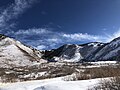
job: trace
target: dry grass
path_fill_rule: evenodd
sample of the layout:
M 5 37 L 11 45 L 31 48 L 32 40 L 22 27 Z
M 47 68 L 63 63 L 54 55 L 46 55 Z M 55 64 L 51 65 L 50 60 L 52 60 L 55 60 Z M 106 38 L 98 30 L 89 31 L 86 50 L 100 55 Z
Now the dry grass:
M 37 65 L 39 66 L 24 67 L 17 67 L 9 69 L 10 68 L 0 68 L 0 82 L 6 83 L 8 82 L 12 83 L 13 82 L 23 81 L 38 80 L 49 78 L 61 77 L 62 76 L 70 75 L 75 72 L 75 68 L 68 65 L 56 66 L 57 65 L 53 66 L 43 65 Z M 47 74 L 43 75 L 38 74 L 42 72 L 47 72 L 45 73 Z
M 29 67 L 25 66 L 27 67 L 18 67 L 9 69 L 7 68 L 0 68 L 0 74 L 1 82 L 13 82 L 22 81 L 35 80 L 39 80 L 48 78 L 52 78 L 64 76 L 73 74 L 74 73 L 76 74 L 71 78 L 73 79 L 67 79 L 70 80 L 85 80 L 89 79 L 100 78 L 111 77 L 120 76 L 120 66 L 113 65 L 113 66 L 96 67 L 92 68 L 82 68 L 84 67 L 78 64 L 75 64 L 71 63 L 73 64 L 68 63 L 63 65 L 50 65 L 49 63 L 47 64 L 43 64 Z M 46 72 L 46 74 L 45 75 L 36 77 L 35 75 L 36 75 L 41 72 Z M 24 76 L 28 75 L 30 76 L 28 77 L 24 77 Z M 34 74 L 34 75 L 31 74 L 35 73 Z M 10 73 L 5 73 L 8 72 Z
M 111 66 L 104 66 L 106 67 L 101 67 L 91 68 L 87 68 L 83 70 L 85 71 L 77 74 L 76 75 L 77 80 L 82 80 L 89 79 L 102 78 L 109 77 L 120 76 L 120 67 L 114 66 L 115 67 Z

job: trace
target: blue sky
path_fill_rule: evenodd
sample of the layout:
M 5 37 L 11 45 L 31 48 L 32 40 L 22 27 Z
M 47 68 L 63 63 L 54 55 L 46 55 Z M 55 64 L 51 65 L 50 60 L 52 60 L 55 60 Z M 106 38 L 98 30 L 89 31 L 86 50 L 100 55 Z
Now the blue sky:
M 21 42 L 39 49 L 51 49 L 59 47 L 60 45 L 67 44 L 79 44 L 91 42 L 108 42 L 112 40 L 112 39 L 120 36 L 120 0 L 0 0 L 0 33 L 7 35 L 21 41 Z

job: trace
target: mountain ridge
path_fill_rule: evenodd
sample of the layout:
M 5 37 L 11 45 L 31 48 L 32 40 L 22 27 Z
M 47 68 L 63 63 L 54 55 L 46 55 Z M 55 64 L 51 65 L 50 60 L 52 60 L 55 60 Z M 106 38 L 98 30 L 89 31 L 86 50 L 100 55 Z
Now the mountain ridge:
M 12 67 L 26 66 L 30 66 L 38 62 L 40 63 L 47 62 L 41 58 L 42 55 L 39 50 L 34 49 L 30 47 L 26 46 L 20 42 L 15 40 L 15 39 L 10 38 L 7 36 L 1 34 L 0 37 L 0 67 L 9 67 L 7 68 Z
M 113 39 L 112 41 L 108 43 L 94 42 L 93 42 L 82 44 L 76 45 L 78 44 L 66 44 L 56 49 L 50 50 L 52 51 L 47 51 L 47 49 L 44 53 L 43 58 L 48 59 L 50 59 L 54 61 L 65 61 L 72 62 L 87 61 L 100 61 L 115 60 L 119 60 L 118 55 L 119 57 L 120 51 L 120 37 Z M 75 60 L 76 59 L 78 60 Z
M 115 60 L 119 60 L 120 56 L 120 37 L 116 38 L 110 42 L 108 43 L 95 42 L 91 42 L 83 44 L 66 44 L 56 49 L 48 50 L 38 50 L 31 47 L 27 46 L 16 40 L 7 36 L 0 34 L 0 64 L 4 65 L 1 67 L 10 67 L 12 64 L 14 67 L 21 66 L 32 65 L 38 62 L 40 63 L 51 62 L 74 62 L 91 61 L 100 61 Z

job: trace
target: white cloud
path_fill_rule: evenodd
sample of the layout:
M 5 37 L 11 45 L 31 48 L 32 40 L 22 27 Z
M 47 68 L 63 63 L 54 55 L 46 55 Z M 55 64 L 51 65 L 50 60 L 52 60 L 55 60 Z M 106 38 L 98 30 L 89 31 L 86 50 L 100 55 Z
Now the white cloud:
M 15 19 L 26 10 L 26 9 L 31 7 L 31 5 L 37 0 L 15 0 L 14 3 L 13 3 L 6 8 L 0 12 L 0 29 L 3 30 L 8 29 L 15 26 L 15 24 L 14 19 Z
M 47 39 L 48 42 L 57 42 L 55 43 L 59 42 L 60 44 L 61 40 L 62 39 L 56 38 L 50 38 L 52 39 Z
M 31 28 L 33 29 L 23 30 L 19 30 L 15 32 L 16 31 L 8 32 L 7 35 L 12 36 L 10 35 L 15 36 L 15 38 L 22 41 L 23 42 L 36 47 L 39 49 L 49 49 L 59 47 L 61 45 L 69 43 L 73 43 L 90 42 L 103 41 L 107 38 L 95 35 L 91 35 L 86 33 L 85 34 L 81 33 L 75 33 L 71 34 L 60 32 L 50 31 L 49 28 Z
M 17 35 L 23 34 L 24 36 L 24 34 L 27 35 L 31 35 L 32 34 L 33 35 L 40 34 L 38 35 L 43 34 L 51 33 L 51 31 L 46 30 L 48 29 L 42 28 L 31 28 L 33 29 L 23 30 L 18 30 L 17 32 L 13 31 L 12 33 L 16 34 Z M 9 31 L 8 33 L 10 33 Z
M 29 45 L 31 45 L 37 47 L 38 49 L 42 48 L 41 49 L 43 48 L 48 49 L 59 47 L 60 45 L 73 43 L 75 44 L 76 43 L 81 44 L 79 43 L 87 42 L 85 43 L 90 42 L 109 42 L 116 38 L 120 36 L 120 29 L 115 32 L 116 33 L 111 34 L 105 33 L 105 34 L 101 36 L 97 35 L 93 35 L 86 33 L 76 33 L 70 34 L 72 33 L 57 32 L 49 30 L 49 28 L 30 28 L 32 29 L 23 30 L 19 30 L 15 32 L 16 31 L 11 31 L 7 33 L 5 34 L 9 36 L 12 36 L 10 35 L 15 36 L 16 39 L 21 41 Z M 40 46 L 43 45 L 43 47 Z
M 87 40 L 98 41 L 102 41 L 100 39 L 102 38 L 100 36 L 90 35 L 86 33 L 85 34 L 81 33 L 75 33 L 73 34 L 63 34 L 63 38 L 64 37 L 74 40 L 78 41 L 83 40 Z
M 40 45 L 36 47 L 37 49 L 42 50 L 46 49 L 48 47 L 44 45 Z

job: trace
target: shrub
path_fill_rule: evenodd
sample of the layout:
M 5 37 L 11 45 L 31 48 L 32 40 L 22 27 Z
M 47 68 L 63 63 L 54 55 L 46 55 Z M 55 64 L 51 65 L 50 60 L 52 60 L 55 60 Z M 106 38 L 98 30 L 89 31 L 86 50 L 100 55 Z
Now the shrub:
M 109 80 L 105 79 L 101 81 L 99 85 L 94 87 L 91 89 L 88 90 L 120 90 L 120 77 L 114 77 Z
M 85 68 L 83 72 L 80 72 L 76 74 L 77 81 L 78 80 L 82 80 L 91 79 L 100 78 L 111 77 L 120 76 L 120 68 L 119 67 L 105 66 L 106 67 L 101 67 L 89 68 Z

